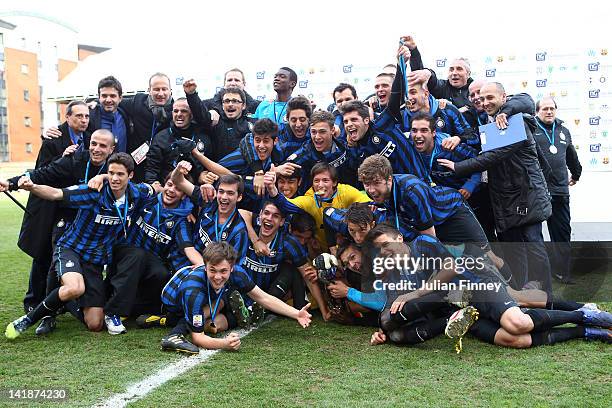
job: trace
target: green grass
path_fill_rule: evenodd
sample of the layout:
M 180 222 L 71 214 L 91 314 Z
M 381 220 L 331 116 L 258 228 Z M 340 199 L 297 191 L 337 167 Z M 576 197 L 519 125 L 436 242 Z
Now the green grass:
M 470 338 L 464 340 L 464 350 L 459 356 L 454 353 L 450 339 L 439 338 L 417 347 L 367 346 L 372 329 L 325 324 L 318 318 L 308 330 L 300 329 L 295 322 L 279 318 L 244 338 L 240 353 L 223 352 L 129 406 L 137 407 L 262 406 L 413 406 L 417 405 L 452 406 L 608 406 L 612 388 L 612 349 L 605 344 L 579 341 L 527 350 L 510 350 L 487 345 Z M 62 406 L 89 406 L 112 395 L 181 357 L 159 351 L 159 341 L 166 330 L 139 330 L 128 326 L 128 335 L 111 337 L 106 333 L 90 333 L 68 315 L 59 318 L 58 330 L 49 337 L 37 338 L 31 329 L 14 341 L 0 339 L 0 388 L 67 388 L 70 397 Z M 22 300 L 26 287 L 30 259 L 18 250 L 15 244 L 21 219 L 21 212 L 3 197 L 0 201 L 0 264 L 3 280 L 0 290 L 0 320 L 2 327 L 23 313 Z M 20 406 L 59 406 L 52 402 L 36 404 L 29 402 Z M 5 398 L 0 400 L 0 406 L 16 406 Z

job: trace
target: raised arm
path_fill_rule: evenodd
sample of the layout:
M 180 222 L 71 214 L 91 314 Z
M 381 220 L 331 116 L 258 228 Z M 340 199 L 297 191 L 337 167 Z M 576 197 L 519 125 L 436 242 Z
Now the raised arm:
M 193 193 L 195 186 L 184 177 L 187 175 L 191 169 L 191 164 L 186 161 L 180 161 L 171 174 L 171 179 L 174 185 L 180 190 L 189 196 Z

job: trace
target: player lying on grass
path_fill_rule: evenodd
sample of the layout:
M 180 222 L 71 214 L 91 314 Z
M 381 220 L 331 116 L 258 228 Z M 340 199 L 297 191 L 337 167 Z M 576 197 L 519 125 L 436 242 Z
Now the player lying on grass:
M 237 252 L 226 242 L 215 242 L 208 245 L 203 252 L 204 265 L 193 268 L 188 267 L 180 270 L 172 277 L 162 292 L 162 302 L 167 312 L 166 325 L 174 326 L 170 333 L 162 339 L 161 346 L 163 350 L 174 351 L 195 354 L 199 352 L 199 347 L 210 349 L 239 350 L 240 340 L 236 333 L 231 333 L 223 338 L 214 338 L 203 333 L 206 325 L 215 331 L 224 331 L 235 327 L 236 321 L 232 321 L 232 314 L 235 319 L 244 321 L 248 319 L 248 312 L 242 300 L 241 294 L 246 295 L 268 310 L 295 319 L 304 328 L 308 327 L 312 318 L 308 312 L 309 304 L 298 310 L 261 290 L 252 280 L 242 267 L 235 264 L 238 260 Z M 191 343 L 184 337 L 191 332 Z
M 404 281 L 415 282 L 419 288 L 397 295 L 393 290 L 386 289 L 387 300 L 395 299 L 392 303 L 388 301 L 381 315 L 381 329 L 372 336 L 371 344 L 379 344 L 388 340 L 402 344 L 423 341 L 441 333 L 444 326 L 442 319 L 432 319 L 420 320 L 430 313 L 440 310 L 448 290 L 434 290 L 424 287 L 423 282 L 438 283 L 456 282 L 460 279 L 475 283 L 502 283 L 494 290 L 471 290 L 468 308 L 451 316 L 445 331 L 451 337 L 460 339 L 468 329 L 475 337 L 493 344 L 516 348 L 523 348 L 566 341 L 575 338 L 612 342 L 612 314 L 583 305 L 577 310 L 551 310 L 532 308 L 523 312 L 518 303 L 509 293 L 496 271 L 489 267 L 470 269 L 459 274 L 455 262 L 454 266 L 436 271 L 419 267 L 414 273 L 404 270 L 393 270 L 384 272 L 386 281 L 397 283 Z M 391 257 L 402 255 L 430 258 L 453 259 L 452 254 L 434 237 L 421 235 L 408 246 L 401 243 L 399 231 L 380 235 L 373 239 L 377 230 L 366 239 L 383 245 L 380 256 Z M 576 327 L 555 328 L 566 323 L 575 323 Z M 571 306 L 572 302 L 559 302 L 559 305 Z M 537 306 L 540 301 L 536 299 L 532 303 Z

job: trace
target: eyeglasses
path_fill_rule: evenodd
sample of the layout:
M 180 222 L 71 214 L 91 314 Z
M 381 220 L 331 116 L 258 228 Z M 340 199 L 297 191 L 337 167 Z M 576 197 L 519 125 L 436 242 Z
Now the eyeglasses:
M 222 102 L 224 104 L 231 104 L 229 103 L 236 104 L 242 104 L 243 102 L 243 101 L 236 99 L 223 99 Z

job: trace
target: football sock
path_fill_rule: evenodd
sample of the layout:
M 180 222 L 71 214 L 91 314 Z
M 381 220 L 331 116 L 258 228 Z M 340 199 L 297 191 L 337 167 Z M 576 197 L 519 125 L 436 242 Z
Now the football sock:
M 56 288 L 47 295 L 47 297 L 31 311 L 27 315 L 28 319 L 33 323 L 38 321 L 44 317 L 54 315 L 57 310 L 61 307 L 63 303 L 59 297 L 59 288 Z
M 565 328 L 555 328 L 547 330 L 530 333 L 532 340 L 532 347 L 536 346 L 553 344 L 562 342 L 577 338 L 580 338 L 584 337 L 585 328 L 581 326 L 575 326 L 577 327 Z
M 443 333 L 446 325 L 446 318 L 438 318 L 438 319 L 401 327 L 390 331 L 387 335 L 389 340 L 394 343 L 409 345 L 422 343 Z
M 189 330 L 187 322 L 184 318 L 181 318 L 169 334 L 172 335 L 185 335 L 189 334 Z
M 567 323 L 581 323 L 583 319 L 583 313 L 579 311 L 562 311 L 556 310 L 534 309 L 529 309 L 524 313 L 531 317 L 534 325 L 533 331 L 540 331 Z
M 553 310 L 551 309 L 558 310 L 573 311 L 581 308 L 585 303 L 581 303 L 559 299 L 557 299 L 549 294 L 549 298 L 546 305 L 546 309 Z

